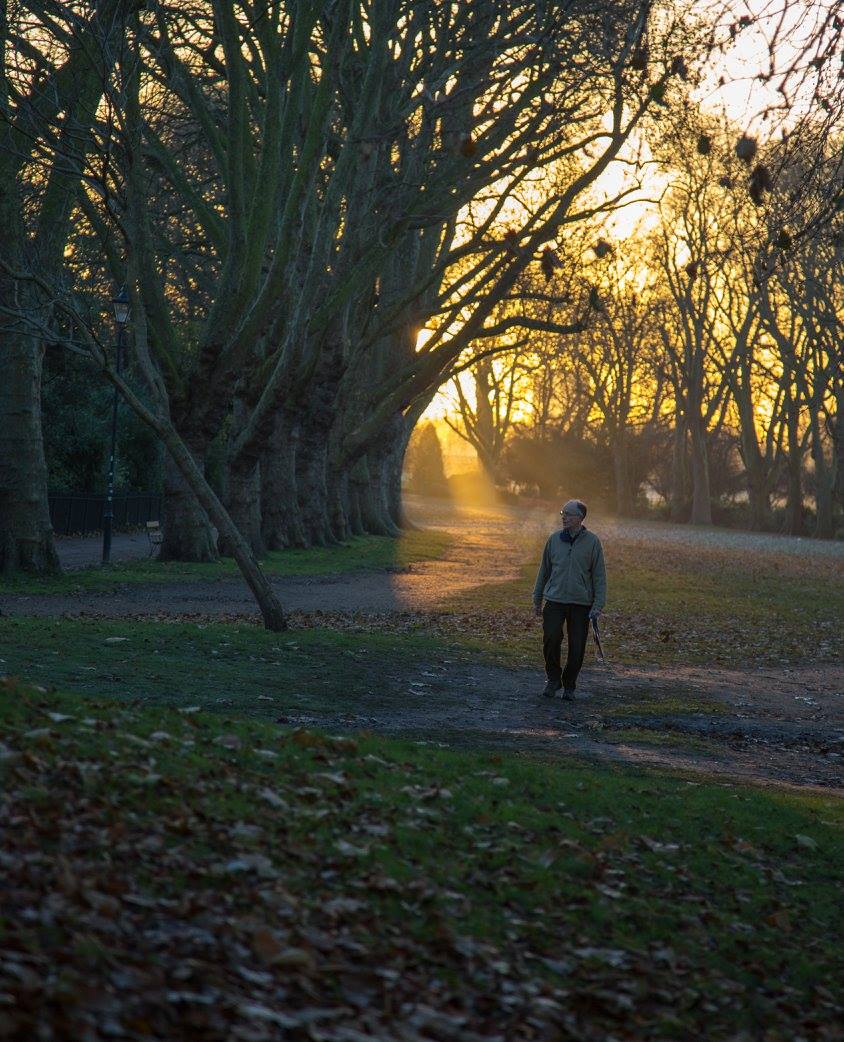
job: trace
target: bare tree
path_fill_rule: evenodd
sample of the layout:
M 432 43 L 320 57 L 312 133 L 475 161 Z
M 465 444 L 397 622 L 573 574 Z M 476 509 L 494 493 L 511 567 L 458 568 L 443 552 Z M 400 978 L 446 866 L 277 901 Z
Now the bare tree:
M 131 5 L 121 0 L 101 0 L 97 3 L 61 4 L 49 17 L 50 31 L 39 37 L 40 18 L 29 4 L 0 6 L 0 337 L 0 362 L 4 374 L 0 386 L 0 570 L 8 574 L 20 569 L 40 574 L 60 569 L 52 538 L 47 495 L 47 475 L 41 426 L 41 375 L 45 339 L 33 331 L 37 326 L 52 326 L 51 293 L 45 295 L 36 283 L 16 280 L 14 273 L 26 265 L 36 267 L 52 281 L 59 280 L 76 193 L 86 173 L 95 142 L 92 131 L 98 106 L 122 39 L 123 24 Z

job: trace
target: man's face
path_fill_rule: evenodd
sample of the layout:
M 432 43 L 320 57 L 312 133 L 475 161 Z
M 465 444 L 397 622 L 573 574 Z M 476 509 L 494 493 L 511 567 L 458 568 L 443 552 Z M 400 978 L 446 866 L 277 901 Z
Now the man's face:
M 582 518 L 580 514 L 576 512 L 569 512 L 561 511 L 563 529 L 573 534 L 580 530 L 582 523 Z

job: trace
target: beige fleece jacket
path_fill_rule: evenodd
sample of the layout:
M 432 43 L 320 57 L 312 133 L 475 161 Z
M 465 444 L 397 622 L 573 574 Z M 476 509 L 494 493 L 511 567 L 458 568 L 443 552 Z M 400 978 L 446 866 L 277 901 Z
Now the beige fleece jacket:
M 557 602 L 587 605 L 603 610 L 606 602 L 606 572 L 602 544 L 596 535 L 582 527 L 574 541 L 569 541 L 560 530 L 555 532 L 546 541 L 533 593 L 534 604 L 541 605 L 543 599 Z

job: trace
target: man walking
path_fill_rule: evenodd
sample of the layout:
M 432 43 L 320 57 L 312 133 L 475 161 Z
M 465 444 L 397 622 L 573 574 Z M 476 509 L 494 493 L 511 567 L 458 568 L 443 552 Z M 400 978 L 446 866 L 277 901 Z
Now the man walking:
M 546 542 L 533 593 L 535 613 L 543 617 L 543 648 L 547 681 L 543 695 L 551 697 L 563 687 L 563 699 L 572 699 L 584 657 L 590 619 L 598 619 L 606 600 L 606 573 L 602 546 L 599 539 L 583 525 L 587 509 L 581 500 L 569 500 L 561 510 L 563 530 L 554 532 Z M 561 669 L 561 649 L 564 624 L 567 632 L 567 657 L 565 669 Z

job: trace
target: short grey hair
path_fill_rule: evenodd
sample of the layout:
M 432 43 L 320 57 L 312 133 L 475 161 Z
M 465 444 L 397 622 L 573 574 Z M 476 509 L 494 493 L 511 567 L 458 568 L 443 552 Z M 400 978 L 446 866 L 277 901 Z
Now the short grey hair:
M 587 507 L 585 503 L 577 499 L 573 499 L 566 502 L 561 509 L 561 513 L 569 513 L 578 512 L 582 518 L 585 518 L 587 514 Z

